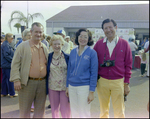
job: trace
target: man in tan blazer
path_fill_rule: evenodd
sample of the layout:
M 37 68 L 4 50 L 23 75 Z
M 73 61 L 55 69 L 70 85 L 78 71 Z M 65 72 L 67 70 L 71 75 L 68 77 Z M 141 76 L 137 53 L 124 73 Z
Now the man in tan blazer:
M 48 50 L 44 44 L 42 43 L 41 42 L 41 38 L 43 34 L 44 30 L 43 25 L 37 22 L 36 22 L 32 24 L 31 29 L 31 36 L 32 36 L 31 40 L 28 40 L 20 44 L 17 48 L 14 55 L 11 66 L 11 72 L 10 81 L 13 82 L 14 82 L 14 87 L 17 92 L 18 90 L 19 101 L 20 117 L 23 118 L 30 118 L 30 111 L 33 100 L 34 102 L 34 113 L 33 118 L 40 118 L 44 117 L 45 106 L 46 98 L 46 72 L 46 68 L 48 56 Z

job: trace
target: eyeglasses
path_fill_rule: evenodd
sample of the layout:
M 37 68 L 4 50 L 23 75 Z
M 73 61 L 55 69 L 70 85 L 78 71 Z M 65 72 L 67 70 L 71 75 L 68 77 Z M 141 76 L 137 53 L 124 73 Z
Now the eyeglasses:
M 78 37 L 82 39 L 82 38 L 87 39 L 88 39 L 88 36 L 84 36 L 80 35 Z

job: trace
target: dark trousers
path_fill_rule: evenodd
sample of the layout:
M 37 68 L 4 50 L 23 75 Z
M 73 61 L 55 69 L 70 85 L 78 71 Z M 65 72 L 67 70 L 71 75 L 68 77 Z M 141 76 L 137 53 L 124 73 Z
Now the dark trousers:
M 1 90 L 1 86 L 2 80 L 2 68 L 0 68 L 1 78 L 0 86 L 0 90 Z
M 134 65 L 135 55 L 135 51 L 132 51 L 132 67 L 134 70 Z
M 146 64 L 141 63 L 141 74 L 142 76 L 145 72 Z
M 9 81 L 10 77 L 10 70 L 12 69 L 3 69 L 2 67 L 2 72 L 3 78 L 2 76 L 1 90 L 1 94 L 6 95 L 10 94 L 8 95 L 12 96 L 15 95 L 14 84 L 14 83 Z

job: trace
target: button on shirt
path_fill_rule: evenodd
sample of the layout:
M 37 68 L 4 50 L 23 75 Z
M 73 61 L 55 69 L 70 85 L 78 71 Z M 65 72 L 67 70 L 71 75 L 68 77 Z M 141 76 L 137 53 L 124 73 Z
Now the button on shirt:
M 117 35 L 110 43 L 107 39 L 108 38 L 104 38 L 103 44 L 105 41 L 106 43 L 106 39 L 107 41 L 107 46 L 109 50 L 109 53 L 110 57 L 111 57 L 113 50 L 115 47 L 118 41 L 119 37 Z
M 31 62 L 29 74 L 29 77 L 38 78 L 42 78 L 46 76 L 46 66 L 47 62 L 46 57 L 44 53 L 43 44 L 41 42 L 37 45 L 34 45 L 31 41 L 29 42 L 31 49 L 32 57 Z

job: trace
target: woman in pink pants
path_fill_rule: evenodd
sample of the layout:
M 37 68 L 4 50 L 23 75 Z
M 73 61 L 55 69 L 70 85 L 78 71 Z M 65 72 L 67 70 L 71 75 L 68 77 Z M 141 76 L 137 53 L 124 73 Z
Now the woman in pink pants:
M 64 41 L 62 36 L 60 35 L 54 35 L 51 40 L 50 42 L 50 46 L 52 46 L 53 52 L 49 54 L 47 68 L 47 77 L 46 84 L 47 92 L 49 95 L 49 99 L 51 104 L 52 118 L 60 118 L 59 114 L 59 110 L 61 113 L 61 117 L 64 118 L 70 118 L 71 115 L 70 108 L 69 98 L 67 97 L 65 93 L 66 89 L 66 84 L 67 70 L 67 66 L 69 58 L 69 55 L 65 54 L 61 49 L 65 41 Z

